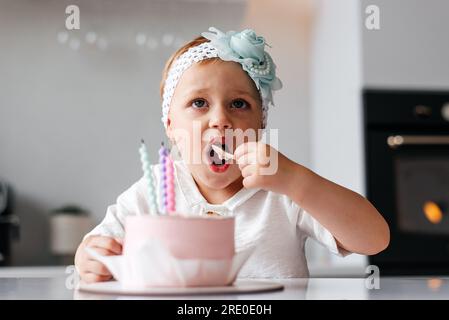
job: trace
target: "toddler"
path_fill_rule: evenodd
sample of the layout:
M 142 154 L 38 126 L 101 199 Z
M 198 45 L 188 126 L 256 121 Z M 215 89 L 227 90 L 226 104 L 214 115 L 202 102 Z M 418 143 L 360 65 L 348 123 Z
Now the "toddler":
M 192 215 L 215 215 L 235 217 L 235 245 L 237 251 L 256 245 L 257 249 L 242 268 L 239 277 L 267 278 L 304 277 L 309 276 L 304 249 L 306 238 L 312 237 L 335 254 L 343 256 L 352 252 L 368 255 L 375 254 L 385 249 L 389 242 L 389 229 L 387 223 L 372 204 L 362 196 L 328 180 L 286 157 L 271 146 L 262 142 L 261 132 L 267 125 L 268 108 L 273 104 L 272 91 L 280 89 L 282 85 L 276 74 L 276 66 L 266 50 L 265 39 L 251 30 L 224 33 L 214 27 L 185 45 L 167 61 L 161 84 L 162 108 L 162 120 L 168 139 L 179 152 L 180 160 L 175 162 L 176 211 Z M 110 280 L 112 276 L 105 266 L 91 258 L 83 248 L 90 247 L 104 255 L 121 255 L 124 232 L 124 220 L 127 215 L 148 214 L 147 182 L 142 178 L 117 198 L 116 203 L 108 207 L 104 220 L 85 236 L 76 253 L 75 264 L 83 281 L 92 282 Z M 151 168 L 158 185 L 161 180 L 160 169 L 157 164 Z

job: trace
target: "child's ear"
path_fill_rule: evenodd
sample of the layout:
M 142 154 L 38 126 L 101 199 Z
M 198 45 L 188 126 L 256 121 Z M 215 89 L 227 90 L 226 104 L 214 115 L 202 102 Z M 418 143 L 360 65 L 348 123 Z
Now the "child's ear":
M 171 139 L 172 130 L 171 127 L 171 122 L 170 118 L 167 119 L 166 134 L 169 139 L 170 141 Z

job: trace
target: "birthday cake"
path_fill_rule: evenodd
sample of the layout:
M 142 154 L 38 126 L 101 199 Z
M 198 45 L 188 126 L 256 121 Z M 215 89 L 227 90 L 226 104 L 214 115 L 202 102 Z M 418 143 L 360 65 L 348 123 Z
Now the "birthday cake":
M 151 215 L 140 216 L 131 216 L 126 219 L 125 231 L 124 254 L 132 254 L 147 241 L 157 241 L 164 245 L 173 257 L 180 259 L 211 259 L 215 260 L 232 259 L 235 253 L 234 244 L 234 218 L 191 217 L 172 214 L 168 215 L 150 216 Z
M 123 254 L 119 256 L 101 256 L 95 250 L 87 249 L 92 256 L 104 264 L 123 287 L 133 288 L 140 287 L 188 287 L 221 286 L 233 285 L 238 273 L 255 248 L 249 248 L 240 252 L 235 252 L 234 243 L 234 217 L 225 218 L 197 217 L 188 217 L 177 215 L 161 215 L 157 216 L 143 215 L 140 216 L 128 216 L 125 222 L 125 234 Z

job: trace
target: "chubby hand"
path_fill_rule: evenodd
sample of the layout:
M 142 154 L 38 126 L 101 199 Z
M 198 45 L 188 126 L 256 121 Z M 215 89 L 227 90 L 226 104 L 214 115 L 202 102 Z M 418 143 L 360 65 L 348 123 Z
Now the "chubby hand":
M 96 251 L 102 255 L 120 255 L 122 252 L 122 241 L 111 237 L 101 236 L 89 236 L 81 243 L 77 250 L 75 257 L 75 264 L 82 280 L 88 283 L 103 281 L 106 281 L 112 279 L 112 275 L 106 267 L 98 261 L 93 259 L 86 251 L 85 248 L 88 247 Z
M 242 173 L 243 178 L 243 184 L 245 188 L 259 188 L 283 194 L 288 194 L 288 182 L 291 180 L 294 168 L 297 164 L 290 160 L 271 146 L 260 142 L 247 142 L 238 146 L 234 153 L 234 158 L 238 165 Z

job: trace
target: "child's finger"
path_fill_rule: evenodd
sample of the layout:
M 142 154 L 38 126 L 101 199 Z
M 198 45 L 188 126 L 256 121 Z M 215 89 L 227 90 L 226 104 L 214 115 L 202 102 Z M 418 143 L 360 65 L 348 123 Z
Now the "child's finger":
M 109 250 L 105 249 L 101 247 L 98 247 L 90 246 L 88 247 L 94 250 L 99 254 L 105 256 L 110 256 L 115 255 L 117 254 Z M 94 260 L 96 259 L 91 258 Z M 90 258 L 90 255 L 89 256 Z
M 88 283 L 98 282 L 107 281 L 113 278 L 112 277 L 111 275 L 105 276 L 100 275 L 89 272 L 87 272 L 82 275 L 83 282 L 84 280 L 87 284 Z
M 251 142 L 243 143 L 238 146 L 234 152 L 234 156 L 236 160 L 237 159 L 241 157 L 245 154 L 250 152 L 254 150 L 256 150 L 257 144 L 258 143 L 253 141 Z
M 86 260 L 86 272 L 90 272 L 101 276 L 110 276 L 111 274 L 107 267 L 101 263 L 97 261 L 92 260 L 88 260 L 87 262 Z
M 246 166 L 254 164 L 257 164 L 257 154 L 253 152 L 251 153 L 249 153 L 245 154 L 239 158 L 237 159 L 237 163 L 239 166 L 240 170 L 243 170 Z
M 253 175 L 257 174 L 258 166 L 256 165 L 247 165 L 247 166 L 243 168 L 242 173 L 243 178 L 246 178 L 252 175 Z
M 262 144 L 264 145 L 259 145 L 259 147 L 256 151 L 257 155 L 257 163 L 259 163 L 261 165 L 266 166 L 270 164 L 271 157 L 276 155 L 274 150 L 270 150 L 270 148 L 268 145 Z
M 96 237 L 91 240 L 88 246 L 91 247 L 97 247 L 105 249 L 111 251 L 117 255 L 121 254 L 122 250 L 122 245 L 119 243 L 113 238 L 100 236 L 101 237 Z

